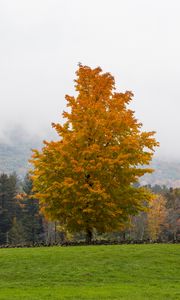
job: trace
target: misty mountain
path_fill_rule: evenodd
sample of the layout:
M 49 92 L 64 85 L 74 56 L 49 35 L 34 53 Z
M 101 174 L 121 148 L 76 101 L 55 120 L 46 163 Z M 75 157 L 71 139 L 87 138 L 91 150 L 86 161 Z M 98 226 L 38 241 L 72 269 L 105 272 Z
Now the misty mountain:
M 157 184 L 162 186 L 163 185 L 167 185 L 165 186 L 176 188 L 176 187 L 180 187 L 180 162 L 178 161 L 172 161 L 157 159 L 157 158 L 152 161 L 151 166 L 154 171 L 152 174 L 147 174 L 142 177 L 141 182 L 142 185 L 150 184 L 153 185 Z
M 6 136 L 1 138 L 0 143 L 0 173 L 11 173 L 16 172 L 19 176 L 23 178 L 30 166 L 29 162 L 28 161 L 30 158 L 32 154 L 32 149 L 36 149 L 41 147 L 42 144 L 40 140 L 41 139 L 36 136 L 32 136 L 28 134 L 23 129 L 18 127 L 8 132 L 8 133 L 4 135 Z
M 31 135 L 26 132 L 21 128 L 15 128 L 7 133 L 5 134 L 6 138 L 1 138 L 0 143 L 0 173 L 10 173 L 15 172 L 22 178 L 30 167 L 29 160 L 32 154 L 32 149 L 40 149 L 42 146 L 42 139 L 38 136 Z M 166 161 L 155 158 L 150 166 L 154 169 L 154 173 L 143 176 L 141 180 L 141 184 L 144 185 L 150 184 L 153 185 L 157 184 L 161 185 L 165 185 L 169 187 L 180 187 L 180 161 L 175 161 L 171 162 L 166 160 Z M 50 138 L 54 138 L 54 136 Z

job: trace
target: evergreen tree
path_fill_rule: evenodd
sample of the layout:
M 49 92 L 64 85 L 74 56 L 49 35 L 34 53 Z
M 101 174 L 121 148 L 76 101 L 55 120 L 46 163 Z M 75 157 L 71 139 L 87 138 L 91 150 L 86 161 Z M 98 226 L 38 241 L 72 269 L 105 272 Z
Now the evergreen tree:
M 32 182 L 27 173 L 23 184 L 23 188 L 25 195 L 22 201 L 21 200 L 22 212 L 21 220 L 24 231 L 25 242 L 29 242 L 35 244 L 33 243 L 39 242 L 43 240 L 44 229 L 43 228 L 43 218 L 39 210 L 39 201 L 36 199 L 32 198 Z
M 15 198 L 17 190 L 17 178 L 16 174 L 12 174 L 8 176 L 7 174 L 1 174 L 0 177 L 0 244 L 4 244 L 9 242 L 9 232 L 13 224 L 13 220 L 15 216 L 16 212 L 16 198 Z

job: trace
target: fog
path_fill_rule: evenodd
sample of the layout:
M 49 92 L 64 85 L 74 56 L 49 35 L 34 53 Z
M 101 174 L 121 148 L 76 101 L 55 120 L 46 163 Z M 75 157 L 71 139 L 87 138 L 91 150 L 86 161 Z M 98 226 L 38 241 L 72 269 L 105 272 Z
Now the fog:
M 0 0 L 0 101 L 1 105 L 0 114 L 0 135 L 1 139 L 5 138 L 8 131 L 19 126 L 30 135 L 38 136 L 42 139 L 49 137 L 53 132 L 51 128 L 51 122 L 62 122 L 61 114 L 66 105 L 64 95 L 74 93 L 73 84 L 78 62 L 93 67 L 100 66 L 106 72 L 111 72 L 115 78 L 118 91 L 132 90 L 135 96 L 131 106 L 135 110 L 137 118 L 144 124 L 144 130 L 157 130 L 157 138 L 160 142 L 161 146 L 156 155 L 162 157 L 180 159 L 180 139 L 179 135 L 180 121 L 179 113 L 180 109 L 180 20 L 179 16 L 180 6 L 180 1 L 176 0 L 167 1 L 163 0 L 85 0 L 33 0 L 29 1 L 19 0 Z

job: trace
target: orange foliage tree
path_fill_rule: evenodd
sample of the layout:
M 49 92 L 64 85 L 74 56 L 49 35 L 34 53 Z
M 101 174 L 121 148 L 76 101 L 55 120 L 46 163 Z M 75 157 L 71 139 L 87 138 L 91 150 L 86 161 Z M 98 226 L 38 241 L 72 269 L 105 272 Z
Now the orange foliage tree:
M 63 117 L 67 120 L 62 124 L 52 124 L 60 137 L 58 141 L 44 142 L 44 146 L 41 152 L 35 150 L 31 161 L 34 166 L 32 176 L 36 193 L 35 197 L 39 199 L 44 212 L 51 220 L 60 220 L 70 231 L 77 232 L 83 231 L 87 233 L 87 240 L 91 240 L 94 228 L 99 232 L 108 232 L 120 229 L 129 218 L 143 208 L 143 203 L 151 199 L 151 193 L 142 188 L 136 188 L 133 184 L 137 182 L 140 176 L 153 170 L 142 167 L 151 161 L 154 149 L 158 144 L 153 136 L 155 132 L 145 132 L 141 131 L 142 124 L 137 121 L 132 110 L 128 106 L 133 96 L 132 92 L 119 93 L 115 92 L 115 82 L 113 76 L 109 73 L 103 73 L 100 67 L 93 69 L 87 66 L 79 65 L 76 75 L 75 86 L 77 93 L 77 97 L 66 96 L 68 111 L 63 113 Z

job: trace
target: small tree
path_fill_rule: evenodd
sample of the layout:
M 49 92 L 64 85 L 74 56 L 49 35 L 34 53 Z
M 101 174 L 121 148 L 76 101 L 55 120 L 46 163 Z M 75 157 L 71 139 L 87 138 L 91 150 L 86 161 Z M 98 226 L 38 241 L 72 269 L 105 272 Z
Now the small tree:
M 134 112 L 128 108 L 133 95 L 131 92 L 119 93 L 115 92 L 115 82 L 110 73 L 103 73 L 99 67 L 94 69 L 86 66 L 79 65 L 75 87 L 77 92 L 77 97 L 66 96 L 68 112 L 64 112 L 63 116 L 67 121 L 63 124 L 52 124 L 60 137 L 59 141 L 45 142 L 41 153 L 35 149 L 32 161 L 34 168 L 32 172 L 36 196 L 40 201 L 43 210 L 48 217 L 53 220 L 60 220 L 62 224 L 66 225 L 67 229 L 75 232 L 80 231 L 86 231 L 88 241 L 92 239 L 93 228 L 102 233 L 120 229 L 123 224 L 128 221 L 129 216 L 135 214 L 143 208 L 143 202 L 151 200 L 151 194 L 143 188 L 136 188 L 133 184 L 137 182 L 140 176 L 153 171 L 148 168 L 141 168 L 151 161 L 154 149 L 158 144 L 153 136 L 154 132 L 141 132 L 142 124 L 138 122 L 134 116 Z
M 156 195 L 156 197 L 150 205 L 150 208 L 147 214 L 147 221 L 149 236 L 151 240 L 157 240 L 159 237 L 163 229 L 167 228 L 167 215 L 166 202 L 163 196 L 161 195 Z
M 15 198 L 17 190 L 17 178 L 16 174 L 6 175 L 8 174 L 1 174 L 0 177 L 0 244 L 10 243 L 9 242 L 9 232 L 11 229 L 13 225 L 13 220 L 15 216 L 16 206 Z
M 32 181 L 29 176 L 29 174 L 28 173 L 25 177 L 23 184 L 23 188 L 24 194 L 21 200 L 21 210 L 22 208 L 21 217 L 21 221 L 24 231 L 24 236 L 25 242 L 36 244 L 34 243 L 39 242 L 43 241 L 44 230 L 43 225 L 43 219 L 41 213 L 40 215 L 39 206 L 39 202 L 37 199 L 33 199 L 32 185 Z
M 167 200 L 167 206 L 168 216 L 167 216 L 169 227 L 169 231 L 171 238 L 173 238 L 175 240 L 177 239 L 179 234 L 180 234 L 180 189 L 178 188 L 172 189 L 174 188 L 170 188 L 168 192 L 165 195 L 165 196 Z

